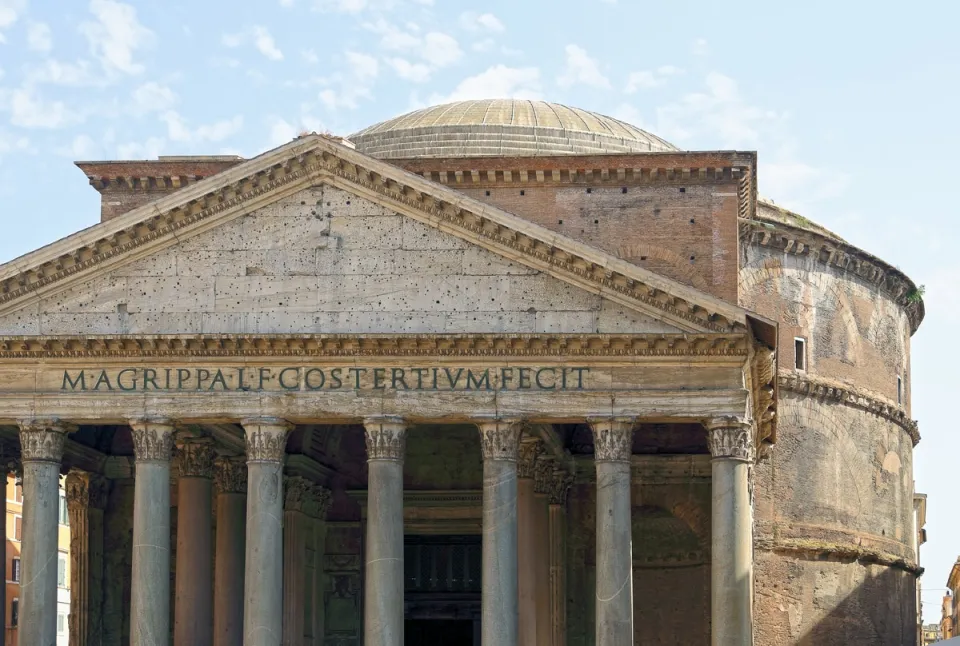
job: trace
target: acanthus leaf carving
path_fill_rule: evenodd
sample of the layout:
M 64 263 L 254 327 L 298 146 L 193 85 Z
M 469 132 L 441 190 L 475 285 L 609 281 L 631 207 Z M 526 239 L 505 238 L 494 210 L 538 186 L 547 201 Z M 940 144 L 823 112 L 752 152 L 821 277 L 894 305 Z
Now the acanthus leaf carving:
M 222 494 L 247 493 L 247 482 L 248 470 L 245 459 L 241 457 L 221 457 L 215 459 L 213 474 L 217 491 Z
M 404 460 L 406 434 L 407 428 L 406 424 L 401 418 L 371 418 L 364 421 L 365 439 L 368 460 L 393 460 L 400 461 Z
M 107 479 L 100 475 L 72 468 L 66 477 L 64 485 L 68 507 L 68 512 L 73 520 L 74 514 L 85 513 L 88 508 L 105 510 L 109 488 L 109 483 Z
M 175 428 L 173 424 L 166 420 L 152 420 L 145 419 L 131 421 L 132 436 L 136 462 L 169 462 L 172 455 Z
M 523 425 L 518 421 L 509 420 L 492 420 L 478 423 L 481 439 L 481 447 L 483 460 L 491 460 L 518 461 L 520 439 Z
M 55 419 L 46 420 L 42 419 L 33 419 L 29 420 L 21 420 L 19 424 L 20 454 L 22 463 L 34 461 L 60 463 L 63 456 L 67 433 L 77 430 L 75 426 Z
M 738 418 L 725 417 L 710 420 L 706 423 L 708 434 L 708 443 L 711 454 L 714 459 L 729 459 L 740 460 L 752 463 L 755 458 L 755 452 L 751 424 Z
M 255 419 L 242 421 L 245 432 L 247 462 L 282 462 L 286 452 L 286 441 L 292 425 L 284 420 L 274 419 Z
M 546 451 L 542 440 L 523 437 L 520 443 L 517 462 L 518 468 L 518 478 L 523 478 L 530 479 L 535 477 L 536 465 Z
M 208 438 L 201 438 L 177 442 L 176 452 L 178 471 L 180 477 L 212 478 L 216 454 L 212 440 Z
M 330 490 L 301 476 L 289 476 L 285 480 L 284 510 L 301 512 L 311 517 L 324 520 L 332 500 L 332 494 Z
M 623 419 L 616 418 L 604 420 L 593 420 L 589 421 L 594 436 L 594 458 L 596 462 L 629 462 L 632 454 L 633 431 L 635 424 L 634 419 Z

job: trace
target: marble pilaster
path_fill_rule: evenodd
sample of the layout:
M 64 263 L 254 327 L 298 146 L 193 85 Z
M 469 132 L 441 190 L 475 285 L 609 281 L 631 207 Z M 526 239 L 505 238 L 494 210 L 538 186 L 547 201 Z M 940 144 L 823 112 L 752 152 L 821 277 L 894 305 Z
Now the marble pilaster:
M 549 568 L 550 598 L 551 646 L 566 646 L 567 636 L 567 618 L 566 601 L 567 597 L 566 574 L 567 565 L 566 552 L 566 505 L 568 492 L 573 482 L 573 474 L 563 469 L 554 469 L 550 479 L 549 500 Z
M 174 624 L 174 646 L 189 646 L 195 644 L 211 644 L 213 640 L 213 569 L 212 492 L 213 462 L 216 457 L 212 439 L 193 436 L 181 431 L 176 440 L 176 453 L 179 476 L 177 482 L 177 537 Z
M 306 625 L 308 614 L 307 602 L 313 591 L 307 589 L 314 584 L 308 575 L 307 551 L 313 535 L 315 522 L 325 519 L 331 496 L 329 490 L 300 476 L 286 477 L 285 490 L 284 515 L 283 639 L 283 646 L 298 646 L 303 644 L 309 631 Z
M 56 639 L 57 577 L 56 568 L 49 565 L 57 562 L 58 542 L 59 471 L 67 434 L 76 428 L 56 420 L 26 420 L 20 422 L 19 433 L 23 471 L 23 494 L 24 498 L 22 524 L 19 642 L 23 644 L 54 644 Z
M 70 528 L 70 594 L 69 639 L 70 645 L 85 646 L 99 644 L 102 636 L 104 510 L 106 506 L 109 482 L 100 475 L 74 469 L 67 474 L 65 486 Z
M 243 457 L 225 458 L 216 459 L 214 465 L 214 476 L 217 494 L 216 517 L 216 530 L 214 621 L 213 646 L 243 646 L 243 628 L 247 485 L 247 466 Z
M 283 482 L 282 473 L 287 437 L 292 425 L 285 420 L 271 419 L 244 420 L 248 474 L 247 519 L 245 565 L 244 616 L 244 646 L 277 646 L 282 639 L 283 601 Z
M 518 646 L 536 646 L 537 641 L 537 561 L 538 555 L 544 553 L 538 542 L 536 522 L 535 474 L 536 464 L 544 452 L 543 441 L 524 436 L 521 441 L 518 453 L 517 470 L 517 511 L 518 613 Z
M 518 646 L 518 584 L 517 465 L 521 425 L 518 421 L 493 420 L 478 422 L 483 460 L 482 611 L 481 646 Z
M 170 642 L 170 465 L 175 428 L 168 420 L 154 419 L 131 421 L 135 460 L 134 518 L 133 529 L 130 646 L 166 646 Z
M 751 646 L 753 642 L 752 627 L 753 552 L 752 512 L 749 488 L 749 472 L 755 456 L 750 424 L 737 418 L 719 418 L 707 422 L 708 443 L 712 457 L 711 627 L 713 646 Z
M 631 477 L 630 462 L 634 421 L 630 419 L 591 420 L 590 425 L 593 431 L 597 477 L 596 520 L 596 646 L 620 646 L 633 643 L 633 581 L 631 503 Z
M 403 643 L 404 620 L 403 513 L 403 464 L 407 427 L 401 418 L 372 418 L 364 421 L 368 466 L 368 492 L 365 555 L 364 616 L 364 646 L 390 646 Z

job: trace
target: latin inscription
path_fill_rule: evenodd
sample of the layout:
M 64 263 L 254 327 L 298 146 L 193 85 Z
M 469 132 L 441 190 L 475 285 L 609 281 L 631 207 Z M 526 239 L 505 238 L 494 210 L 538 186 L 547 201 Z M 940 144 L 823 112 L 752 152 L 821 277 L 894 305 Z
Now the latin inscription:
M 589 367 L 509 367 L 487 368 L 435 367 L 298 367 L 154 368 L 140 367 L 115 370 L 97 369 L 64 370 L 61 391 L 73 392 L 214 391 L 257 391 L 270 390 L 303 391 L 342 390 L 467 391 L 532 390 L 544 391 L 565 390 L 583 390 L 590 371 Z

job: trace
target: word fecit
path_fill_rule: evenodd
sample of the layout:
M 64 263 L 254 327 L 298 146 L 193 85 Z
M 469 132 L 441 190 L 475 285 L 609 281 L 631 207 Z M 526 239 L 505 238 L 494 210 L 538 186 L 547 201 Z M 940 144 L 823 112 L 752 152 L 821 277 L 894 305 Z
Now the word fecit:
M 506 367 L 484 368 L 432 367 L 244 367 L 197 368 L 145 368 L 63 370 L 62 392 L 116 391 L 127 392 L 162 391 L 258 391 L 273 390 L 296 391 L 348 390 L 468 391 L 536 390 L 543 391 L 566 390 L 583 390 L 590 371 L 589 367 Z

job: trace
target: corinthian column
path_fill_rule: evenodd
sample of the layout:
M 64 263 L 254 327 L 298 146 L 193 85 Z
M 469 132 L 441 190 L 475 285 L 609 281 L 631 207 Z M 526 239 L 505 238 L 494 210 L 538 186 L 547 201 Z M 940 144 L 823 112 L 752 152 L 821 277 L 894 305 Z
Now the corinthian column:
M 219 458 L 215 461 L 214 472 L 217 496 L 214 621 L 213 646 L 243 646 L 243 628 L 245 555 L 247 471 L 246 461 L 242 458 Z
M 543 441 L 524 436 L 521 441 L 518 453 L 517 468 L 517 528 L 518 542 L 517 555 L 518 569 L 517 576 L 518 598 L 518 641 L 521 646 L 537 646 L 537 609 L 537 558 L 545 552 L 537 544 L 535 484 L 534 480 L 536 465 L 544 452 Z
M 244 608 L 244 646 L 277 646 L 281 641 L 282 630 L 283 560 L 283 491 L 282 473 L 287 436 L 292 427 L 287 421 L 275 419 L 257 419 L 243 421 L 246 436 L 248 480 Z
M 749 470 L 754 458 L 754 448 L 749 424 L 737 418 L 718 418 L 706 423 L 712 460 L 712 489 L 711 610 L 712 644 L 716 646 L 752 646 L 753 545 L 752 540 L 752 512 L 749 491 Z
M 213 632 L 213 590 L 212 493 L 213 462 L 216 456 L 211 438 L 191 437 L 182 432 L 177 439 L 177 458 L 179 475 L 177 487 L 177 509 L 178 515 L 176 564 L 174 645 L 179 646 L 191 646 L 195 644 L 211 644 Z
M 65 485 L 71 535 L 70 554 L 70 583 L 69 643 L 74 646 L 85 646 L 99 644 L 102 633 L 102 618 L 101 609 L 103 598 L 102 582 L 103 574 L 103 519 L 108 490 L 107 480 L 99 475 L 74 469 L 67 475 Z
M 57 569 L 51 565 L 57 563 L 58 537 L 59 470 L 65 444 L 66 434 L 76 428 L 55 420 L 30 420 L 21 422 L 19 432 L 23 470 L 23 504 L 21 556 L 20 623 L 18 642 L 22 644 L 52 645 L 56 643 L 57 593 Z
M 517 465 L 521 424 L 515 421 L 496 420 L 478 423 L 483 458 L 482 611 L 481 646 L 518 646 L 518 578 Z
M 332 496 L 329 490 L 300 476 L 286 478 L 285 491 L 284 520 L 283 635 L 283 646 L 299 646 L 304 643 L 307 632 L 305 623 L 308 613 L 313 610 L 307 608 L 307 590 L 313 583 L 308 577 L 307 547 L 312 538 L 315 520 L 324 520 Z
M 550 599 L 551 646 L 566 646 L 567 630 L 566 595 L 566 502 L 570 486 L 573 482 L 573 474 L 563 469 L 555 469 L 550 480 L 549 499 L 549 565 Z
M 131 646 L 165 646 L 169 643 L 170 599 L 170 462 L 173 445 L 174 426 L 167 420 L 137 420 L 131 422 L 135 459 L 135 476 L 131 600 Z
M 631 504 L 631 480 L 630 461 L 632 449 L 633 419 L 611 419 L 590 422 L 594 437 L 597 483 L 596 526 L 596 646 L 621 646 L 633 643 L 633 582 Z
M 407 426 L 400 418 L 372 418 L 364 421 L 366 446 L 368 458 L 368 485 L 367 526 L 365 552 L 366 558 L 364 594 L 364 646 L 395 646 L 403 643 L 404 618 L 403 513 L 403 462 Z
M 553 646 L 551 624 L 549 526 L 549 510 L 548 499 L 554 467 L 554 460 L 542 454 L 536 461 L 534 471 L 533 533 L 535 538 L 534 543 L 535 550 L 534 557 L 537 640 L 538 646 Z

